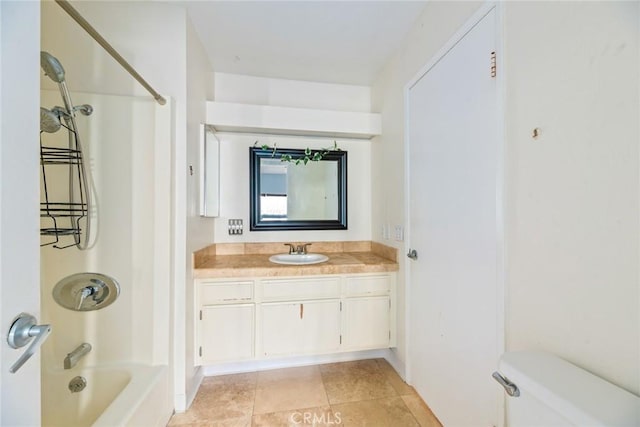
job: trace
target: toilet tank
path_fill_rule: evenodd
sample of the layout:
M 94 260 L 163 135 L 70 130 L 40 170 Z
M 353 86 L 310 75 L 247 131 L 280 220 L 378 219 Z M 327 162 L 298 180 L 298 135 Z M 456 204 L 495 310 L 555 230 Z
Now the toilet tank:
M 519 397 L 507 397 L 506 408 L 506 425 L 510 427 L 534 426 L 538 427 L 575 426 L 640 426 L 640 398 L 550 353 L 528 351 L 504 353 L 499 364 L 499 374 L 518 388 Z

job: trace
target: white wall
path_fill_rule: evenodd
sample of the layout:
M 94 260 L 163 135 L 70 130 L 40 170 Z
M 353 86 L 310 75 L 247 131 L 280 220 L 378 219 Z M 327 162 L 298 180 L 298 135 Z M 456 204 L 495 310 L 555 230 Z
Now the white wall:
M 506 342 L 508 350 L 535 349 L 551 351 L 635 393 L 640 393 L 640 318 L 638 270 L 639 167 L 638 2 L 506 2 L 501 5 L 504 12 L 506 49 L 503 53 L 506 77 L 506 185 L 507 261 Z M 385 176 L 373 175 L 373 239 L 382 240 L 379 231 L 383 224 L 400 224 L 404 222 L 403 147 L 404 130 L 403 87 L 478 7 L 480 3 L 430 2 L 395 58 L 385 68 L 373 87 L 373 106 L 383 114 L 383 135 L 373 142 L 372 170 L 386 170 Z M 405 264 L 402 259 L 398 285 L 399 301 L 403 301 Z M 399 331 L 399 356 L 403 361 L 403 331 Z M 531 131 L 538 126 L 542 136 L 533 140 Z M 404 307 L 399 306 L 399 317 L 403 316 Z
M 184 315 L 184 335 L 176 334 L 176 348 L 184 350 L 185 383 L 186 395 L 185 406 L 176 406 L 177 410 L 185 409 L 196 393 L 202 374 L 194 367 L 195 349 L 194 339 L 195 335 L 195 320 L 194 292 L 192 272 L 192 253 L 211 244 L 214 240 L 214 219 L 199 217 L 199 204 L 200 184 L 199 180 L 201 163 L 199 159 L 201 135 L 199 126 L 205 122 L 206 110 L 206 101 L 210 96 L 211 84 L 210 80 L 211 68 L 203 47 L 193 28 L 191 22 L 187 19 L 187 136 L 186 161 L 193 173 L 186 174 L 187 186 L 186 214 L 187 218 L 185 270 L 186 274 L 184 298 L 183 304 L 186 308 Z M 180 304 L 176 298 L 176 304 Z
M 243 242 L 315 241 L 371 240 L 371 164 L 370 160 L 372 143 L 366 140 L 335 139 L 341 149 L 348 152 L 347 174 L 348 178 L 348 230 L 304 231 L 249 231 L 249 148 L 258 140 L 260 145 L 266 144 L 283 148 L 306 148 L 319 149 L 333 146 L 335 140 L 330 138 L 263 135 L 233 133 L 217 133 L 220 143 L 220 217 L 215 220 L 215 243 Z M 369 87 L 253 77 L 221 73 L 215 73 L 215 101 L 266 105 L 286 107 L 325 109 L 337 111 L 371 112 L 371 96 Z M 228 219 L 243 219 L 244 231 L 243 235 L 228 235 Z
M 551 351 L 635 393 L 640 393 L 639 290 L 638 264 L 639 208 L 639 108 L 638 2 L 527 2 L 506 4 L 506 67 L 508 90 L 506 112 L 508 173 L 507 186 L 507 236 L 508 258 L 507 345 L 510 350 L 533 348 Z M 532 129 L 540 127 L 540 137 L 532 139 Z
M 382 114 L 382 123 L 383 135 L 372 140 L 372 170 L 385 173 L 372 173 L 370 184 L 372 197 L 372 236 L 374 240 L 390 246 L 397 247 L 402 255 L 405 249 L 403 242 L 394 240 L 393 229 L 396 225 L 405 226 L 404 163 L 404 87 L 472 14 L 480 6 L 481 2 L 428 2 L 423 12 L 414 25 L 402 46 L 391 61 L 384 67 L 372 88 L 372 110 Z M 406 359 L 405 302 L 406 295 L 405 270 L 407 257 L 399 256 L 400 268 L 397 281 L 398 307 L 397 356 L 403 364 Z M 391 229 L 390 239 L 383 239 L 382 230 L 383 226 Z

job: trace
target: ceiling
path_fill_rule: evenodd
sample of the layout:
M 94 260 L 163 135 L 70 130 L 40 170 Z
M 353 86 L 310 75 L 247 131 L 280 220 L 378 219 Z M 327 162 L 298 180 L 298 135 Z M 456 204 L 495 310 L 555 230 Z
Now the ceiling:
M 215 71 L 256 76 L 311 81 L 361 85 L 371 85 L 380 70 L 393 55 L 425 6 L 426 1 L 179 1 L 186 7 L 196 31 L 204 46 Z

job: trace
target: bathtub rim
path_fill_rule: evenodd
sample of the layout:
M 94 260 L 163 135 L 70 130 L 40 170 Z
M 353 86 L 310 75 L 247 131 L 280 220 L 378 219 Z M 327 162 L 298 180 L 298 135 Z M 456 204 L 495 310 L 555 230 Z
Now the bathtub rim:
M 109 406 L 105 410 L 92 424 L 93 427 L 109 427 L 127 425 L 128 420 L 132 418 L 145 399 L 161 380 L 163 376 L 167 376 L 168 366 L 164 365 L 149 365 L 134 363 L 124 363 L 122 364 L 112 364 L 92 367 L 95 369 L 101 369 L 118 368 L 128 370 L 131 374 L 131 379 L 122 392 L 116 396 Z
M 98 371 L 125 371 L 129 376 L 129 380 L 122 390 L 113 399 L 105 409 L 91 425 L 95 427 L 110 427 L 127 425 L 129 420 L 134 416 L 146 398 L 162 380 L 168 376 L 168 365 L 150 365 L 138 363 L 119 362 L 73 368 L 72 370 L 48 369 L 42 374 L 61 375 L 65 374 L 80 375 Z M 173 408 L 166 408 L 169 414 L 173 412 Z

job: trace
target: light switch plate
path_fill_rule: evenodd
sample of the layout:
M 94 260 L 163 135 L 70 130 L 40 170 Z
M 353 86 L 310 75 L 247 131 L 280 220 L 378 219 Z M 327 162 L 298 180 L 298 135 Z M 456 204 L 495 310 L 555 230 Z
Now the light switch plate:
M 241 219 L 229 219 L 228 222 L 228 231 L 229 235 L 242 235 L 243 233 L 243 220 Z

